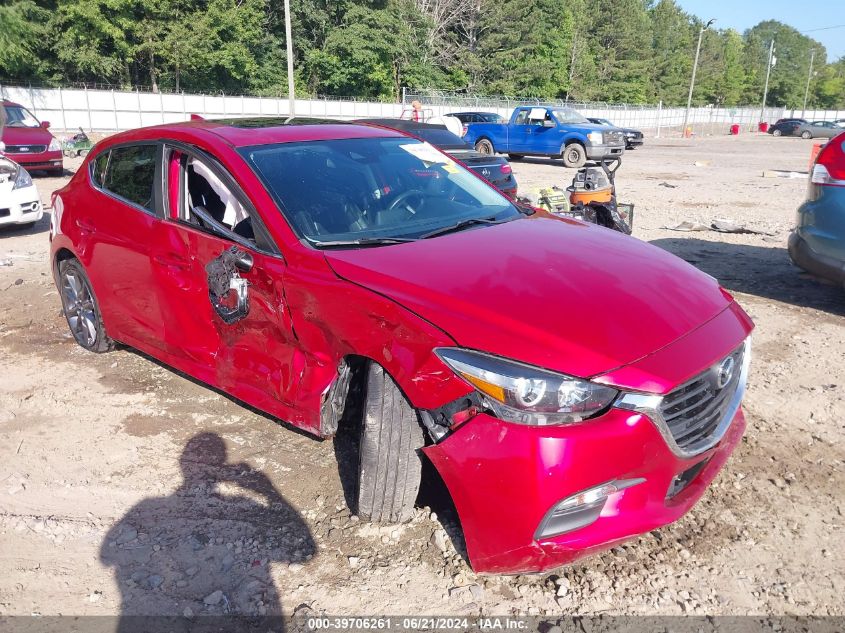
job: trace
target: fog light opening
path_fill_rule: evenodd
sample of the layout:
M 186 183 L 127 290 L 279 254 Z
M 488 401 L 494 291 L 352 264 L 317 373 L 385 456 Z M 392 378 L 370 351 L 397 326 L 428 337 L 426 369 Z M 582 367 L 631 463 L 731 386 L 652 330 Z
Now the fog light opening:
M 673 478 L 667 491 L 666 498 L 667 501 L 675 497 L 688 487 L 702 470 L 710 459 L 705 459 L 679 474 Z
M 572 495 L 557 503 L 544 517 L 535 535 L 536 540 L 548 538 L 588 526 L 598 519 L 608 498 L 612 495 L 632 486 L 645 482 L 644 477 L 626 480 L 618 480 L 599 485 Z

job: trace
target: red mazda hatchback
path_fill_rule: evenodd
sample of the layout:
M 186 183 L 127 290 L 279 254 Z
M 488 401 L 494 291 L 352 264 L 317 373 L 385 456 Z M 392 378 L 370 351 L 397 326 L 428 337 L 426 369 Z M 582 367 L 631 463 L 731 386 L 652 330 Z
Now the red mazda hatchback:
M 70 329 L 79 344 L 95 353 L 110 350 L 118 340 L 319 437 L 331 437 L 341 425 L 355 424 L 360 437 L 357 513 L 375 521 L 403 521 L 411 515 L 420 483 L 422 455 L 436 467 L 454 499 L 464 531 L 470 560 L 478 572 L 545 571 L 680 518 L 701 496 L 740 439 L 746 424 L 740 409 L 749 365 L 751 320 L 714 279 L 664 251 L 614 231 L 520 207 L 431 145 L 384 128 L 325 121 L 255 119 L 181 123 L 121 133 L 98 144 L 66 187 L 55 193 L 51 232 L 53 269 Z

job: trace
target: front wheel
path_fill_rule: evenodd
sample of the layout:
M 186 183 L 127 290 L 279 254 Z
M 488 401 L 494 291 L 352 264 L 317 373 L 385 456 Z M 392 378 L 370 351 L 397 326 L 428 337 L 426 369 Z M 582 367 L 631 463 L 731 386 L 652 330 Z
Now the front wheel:
M 580 143 L 572 143 L 561 148 L 561 156 L 565 165 L 566 166 L 572 168 L 580 168 L 586 163 L 586 150 Z
M 808 131 L 805 131 L 801 133 L 801 138 L 806 139 L 811 139 L 812 137 L 812 133 Z
M 773 130 L 772 135 L 776 137 L 780 137 L 782 135 L 782 131 L 778 129 L 774 129 L 776 130 Z
M 63 311 L 72 334 L 79 345 L 90 351 L 98 353 L 109 351 L 114 348 L 114 342 L 106 333 L 97 301 L 88 278 L 80 262 L 75 259 L 70 259 L 59 262 L 59 271 L 60 289 Z
M 382 367 L 372 362 L 368 368 L 367 389 L 360 441 L 357 506 L 359 516 L 377 522 L 406 522 L 412 517 L 421 478 L 421 462 L 419 453 L 424 444 L 423 430 L 416 412 L 392 379 Z
M 491 142 L 486 139 L 482 139 L 475 143 L 475 150 L 481 154 L 490 155 L 494 154 L 495 152 Z

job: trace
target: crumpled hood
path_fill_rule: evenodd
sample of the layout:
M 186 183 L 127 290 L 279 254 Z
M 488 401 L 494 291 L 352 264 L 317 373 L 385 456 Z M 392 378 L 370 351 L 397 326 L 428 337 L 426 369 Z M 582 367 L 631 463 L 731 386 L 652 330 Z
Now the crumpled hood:
M 498 225 L 481 227 L 426 240 L 383 247 L 324 252 L 328 263 L 339 276 L 391 298 L 447 332 L 460 345 L 581 377 L 596 376 L 653 353 L 715 317 L 731 303 L 714 279 L 658 247 L 601 227 L 539 215 Z

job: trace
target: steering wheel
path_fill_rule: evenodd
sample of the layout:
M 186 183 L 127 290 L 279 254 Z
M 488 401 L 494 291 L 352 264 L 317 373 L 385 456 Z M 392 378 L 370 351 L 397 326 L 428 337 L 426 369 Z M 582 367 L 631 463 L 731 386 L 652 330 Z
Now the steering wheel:
M 425 194 L 421 191 L 417 189 L 411 189 L 400 194 L 392 201 L 388 208 L 388 211 L 392 211 L 408 199 L 414 196 L 418 197 L 420 202 L 422 202 Z M 406 219 L 409 218 L 416 213 L 416 209 L 409 204 L 405 203 L 405 208 L 408 212 Z

